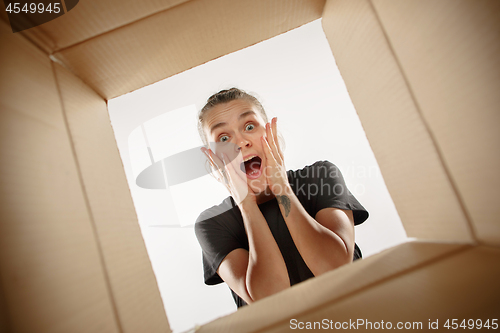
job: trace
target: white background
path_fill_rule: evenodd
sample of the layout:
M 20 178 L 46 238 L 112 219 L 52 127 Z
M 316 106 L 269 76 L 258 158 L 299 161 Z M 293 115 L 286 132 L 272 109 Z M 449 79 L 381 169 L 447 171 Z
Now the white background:
M 197 112 L 212 93 L 235 86 L 252 93 L 261 101 L 270 118 L 278 116 L 278 127 L 286 142 L 285 161 L 287 169 L 298 169 L 320 160 L 329 160 L 340 168 L 351 191 L 371 214 L 364 224 L 356 227 L 356 241 L 366 257 L 407 240 L 403 227 L 384 183 L 377 164 L 344 84 L 321 26 L 322 21 L 318 20 L 292 31 L 234 53 L 225 56 L 134 92 L 109 101 L 109 112 L 144 239 L 152 264 L 171 327 L 174 332 L 181 332 L 237 310 L 226 284 L 215 286 L 204 286 L 200 247 L 194 234 L 193 223 L 201 211 L 222 201 L 228 194 L 222 186 L 208 176 L 162 190 L 150 190 L 139 188 L 134 181 L 139 173 L 152 163 L 146 147 L 151 147 L 154 161 L 158 161 L 173 154 L 203 145 L 197 133 Z

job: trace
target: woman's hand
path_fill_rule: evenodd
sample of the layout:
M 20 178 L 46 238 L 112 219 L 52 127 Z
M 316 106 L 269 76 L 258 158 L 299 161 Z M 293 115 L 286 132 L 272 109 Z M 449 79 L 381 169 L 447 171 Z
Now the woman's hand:
M 241 171 L 239 162 L 243 162 L 241 158 L 233 158 L 231 161 L 226 154 L 222 152 L 222 159 L 214 153 L 211 149 L 201 148 L 202 152 L 206 155 L 212 167 L 213 173 L 217 180 L 223 184 L 228 190 L 238 206 L 244 202 L 252 204 L 252 203 L 256 203 L 256 196 L 252 189 L 248 186 L 245 173 Z
M 264 172 L 270 189 L 275 196 L 284 195 L 285 187 L 289 186 L 288 179 L 284 162 L 284 158 L 278 141 L 277 124 L 277 119 L 276 117 L 272 119 L 271 124 L 267 123 L 266 126 L 266 137 L 262 137 L 261 139 L 263 147 L 265 162 L 265 168 Z

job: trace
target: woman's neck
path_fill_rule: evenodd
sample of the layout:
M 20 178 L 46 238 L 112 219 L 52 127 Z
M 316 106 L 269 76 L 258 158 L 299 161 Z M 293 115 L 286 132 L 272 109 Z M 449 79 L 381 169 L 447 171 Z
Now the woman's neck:
M 269 188 L 265 189 L 267 190 L 261 192 L 258 194 L 256 194 L 256 200 L 257 204 L 261 204 L 271 200 L 275 198 L 274 194 L 271 192 Z

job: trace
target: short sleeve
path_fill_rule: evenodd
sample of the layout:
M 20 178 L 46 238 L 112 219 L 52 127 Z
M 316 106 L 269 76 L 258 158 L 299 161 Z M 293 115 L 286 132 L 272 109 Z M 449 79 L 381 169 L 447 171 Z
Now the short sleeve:
M 309 199 L 310 208 L 309 213 L 314 217 L 320 210 L 330 207 L 353 211 L 354 224 L 358 225 L 362 223 L 370 216 L 366 210 L 352 194 L 347 187 L 341 172 L 334 164 L 328 161 L 320 161 L 302 170 L 302 175 L 307 185 L 307 195 Z M 303 174 L 306 170 L 307 175 Z
M 239 232 L 239 221 L 235 219 L 233 210 L 227 210 L 219 214 L 213 214 L 213 207 L 211 212 L 206 211 L 199 216 L 195 224 L 195 233 L 202 250 L 204 274 L 204 280 L 207 285 L 212 285 L 224 282 L 217 273 L 217 270 L 223 260 L 229 253 L 235 249 L 244 247 L 248 248 L 247 242 L 238 237 Z

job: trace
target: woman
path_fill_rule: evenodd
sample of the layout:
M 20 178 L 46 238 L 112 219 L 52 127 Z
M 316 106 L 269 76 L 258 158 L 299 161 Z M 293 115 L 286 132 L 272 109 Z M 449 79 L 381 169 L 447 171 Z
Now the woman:
M 367 219 L 368 213 L 347 189 L 340 171 L 328 161 L 317 162 L 300 170 L 290 172 L 285 169 L 283 155 L 278 139 L 276 117 L 269 124 L 263 107 L 256 98 L 234 87 L 211 96 L 199 114 L 199 130 L 206 147 L 202 149 L 211 165 L 218 180 L 225 185 L 231 195 L 219 205 L 208 209 L 201 214 L 195 225 L 195 231 L 203 252 L 205 283 L 211 285 L 226 282 L 230 288 L 238 308 L 278 292 L 307 279 L 322 274 L 361 257 L 361 253 L 354 242 L 354 226 Z

